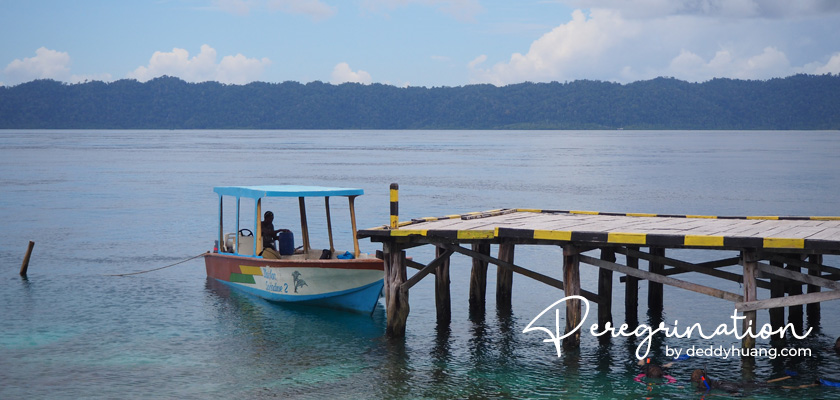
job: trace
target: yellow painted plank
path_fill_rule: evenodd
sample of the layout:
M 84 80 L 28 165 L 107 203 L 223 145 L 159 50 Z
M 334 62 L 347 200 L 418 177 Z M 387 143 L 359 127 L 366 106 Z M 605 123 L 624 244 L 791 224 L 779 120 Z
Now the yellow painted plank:
M 495 230 L 459 230 L 457 233 L 457 239 L 488 239 L 493 238 L 495 234 Z
M 562 231 L 540 230 L 534 230 L 534 239 L 556 240 L 567 241 L 571 240 L 572 231 Z
M 533 209 L 519 208 L 515 210 L 518 212 L 527 212 L 536 213 L 540 213 L 543 211 L 540 209 Z
M 816 220 L 831 221 L 835 221 L 840 220 L 840 217 L 834 216 L 813 216 L 809 218 L 812 220 Z
M 780 218 L 777 216 L 747 216 L 746 219 L 751 220 L 777 220 Z
M 718 247 L 723 246 L 724 242 L 724 236 L 692 235 L 686 235 L 683 243 L 687 246 L 709 246 Z
M 398 229 L 394 230 L 391 230 L 391 236 L 402 236 L 417 235 L 426 236 L 427 232 L 427 230 L 416 230 L 406 229 Z
M 239 267 L 242 274 L 251 275 L 261 276 L 263 275 L 262 271 L 260 267 L 240 265 Z
M 695 215 L 686 215 L 686 218 L 693 218 L 710 219 L 717 219 L 717 216 L 696 215 Z
M 628 213 L 625 215 L 635 217 L 656 217 L 657 215 L 658 214 L 642 213 Z
M 621 233 L 616 232 L 608 234 L 608 242 L 612 243 L 633 244 L 638 244 L 642 245 L 646 244 L 646 234 L 636 233 Z
M 596 211 L 581 211 L 573 210 L 569 212 L 571 213 L 569 214 L 573 214 L 592 215 L 599 215 L 600 213 Z
M 799 249 L 804 248 L 804 239 L 777 238 L 764 238 L 763 246 L 766 248 L 795 248 Z

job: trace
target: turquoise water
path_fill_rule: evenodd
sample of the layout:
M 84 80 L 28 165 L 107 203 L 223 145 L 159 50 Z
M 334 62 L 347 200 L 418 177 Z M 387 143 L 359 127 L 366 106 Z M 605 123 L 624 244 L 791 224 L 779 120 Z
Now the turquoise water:
M 675 384 L 645 385 L 632 380 L 639 372 L 634 355 L 640 338 L 597 339 L 587 332 L 596 319 L 594 306 L 585 322 L 580 348 L 564 351 L 560 358 L 542 333 L 521 333 L 530 321 L 564 293 L 515 275 L 511 313 L 495 310 L 495 267 L 490 267 L 485 316 L 469 316 L 467 308 L 470 261 L 461 255 L 452 257 L 452 323 L 438 326 L 435 319 L 433 281 L 427 278 L 412 289 L 406 340 L 385 339 L 385 315 L 381 305 L 371 317 L 324 310 L 270 304 L 207 280 L 201 258 L 147 274 L 119 277 L 107 275 L 159 268 L 212 249 L 218 202 L 211 186 L 247 184 L 308 184 L 362 187 L 367 193 L 356 202 L 360 228 L 388 223 L 388 184 L 399 182 L 401 218 L 425 217 L 509 207 L 714 215 L 840 215 L 836 200 L 840 194 L 840 136 L 835 132 L 750 132 L 352 131 L 0 131 L 0 305 L 0 398 L 395 398 L 702 398 L 687 381 L 693 368 L 707 367 L 712 378 L 761 381 L 797 372 L 783 384 L 801 386 L 820 376 L 840 380 L 840 357 L 829 349 L 840 334 L 840 301 L 823 303 L 821 324 L 803 341 L 788 337 L 782 346 L 812 350 L 810 357 L 757 357 L 754 366 L 742 367 L 740 358 L 694 357 L 670 368 Z M 695 322 L 711 329 L 731 322 L 732 303 L 666 287 L 663 321 L 683 327 Z M 556 278 L 562 274 L 560 248 L 518 246 L 515 262 Z M 725 335 L 711 340 L 670 338 L 654 336 L 651 357 L 664 363 L 666 349 L 729 347 L 739 341 Z M 840 398 L 840 388 L 786 389 L 776 386 L 743 392 L 747 398 Z M 694 262 L 729 257 L 736 254 L 683 251 L 668 254 Z M 740 293 L 740 285 L 686 273 L 685 279 Z M 17 275 L 29 239 L 36 242 L 27 281 Z M 623 323 L 623 285 L 616 274 L 613 317 Z M 581 266 L 583 287 L 595 292 L 598 273 L 594 267 Z M 646 284 L 640 285 L 640 323 L 649 324 L 657 317 L 645 315 Z M 431 261 L 431 249 L 420 248 L 408 251 L 419 262 Z M 362 241 L 363 251 L 376 251 L 378 244 Z M 333 223 L 338 233 L 349 230 L 341 219 Z M 336 219 L 345 205 L 333 203 L 333 215 Z M 326 238 L 313 228 L 315 246 Z M 766 312 L 759 312 L 759 325 L 769 322 Z M 311 211 L 310 225 L 319 226 L 319 217 Z M 278 221 L 293 221 L 278 209 Z M 826 264 L 839 265 L 836 257 L 826 257 Z M 741 397 L 717 391 L 714 397 Z M 759 340 L 759 348 L 770 348 L 766 340 Z

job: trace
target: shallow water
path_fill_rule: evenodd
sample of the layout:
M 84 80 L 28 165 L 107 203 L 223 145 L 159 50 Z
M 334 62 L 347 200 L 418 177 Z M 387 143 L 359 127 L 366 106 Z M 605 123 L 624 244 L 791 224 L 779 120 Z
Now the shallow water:
M 808 357 L 757 357 L 754 367 L 742 368 L 740 358 L 696 357 L 678 363 L 669 371 L 677 383 L 644 385 L 632 379 L 639 373 L 634 354 L 642 338 L 598 339 L 587 332 L 596 319 L 594 305 L 584 324 L 581 347 L 558 354 L 542 332 L 521 332 L 540 311 L 564 296 L 562 292 L 515 275 L 511 313 L 495 309 L 495 267 L 490 267 L 485 316 L 470 316 L 467 309 L 470 262 L 466 257 L 452 256 L 452 323 L 436 325 L 433 280 L 426 279 L 412 289 L 406 340 L 386 340 L 384 309 L 380 306 L 371 317 L 326 310 L 270 304 L 207 280 L 201 258 L 147 274 L 119 277 L 106 275 L 146 270 L 175 263 L 212 249 L 218 202 L 211 186 L 250 184 L 310 184 L 364 188 L 367 193 L 356 202 L 360 229 L 388 223 L 388 183 L 399 182 L 401 219 L 512 207 L 712 215 L 840 215 L 836 200 L 840 194 L 840 137 L 837 132 L 445 131 L 0 131 L 0 303 L 0 398 L 234 397 L 253 398 L 701 398 L 687 381 L 692 369 L 706 366 L 714 379 L 765 380 L 797 372 L 785 385 L 809 384 L 816 376 L 840 380 L 840 358 L 829 349 L 840 334 L 840 301 L 823 303 L 821 324 L 804 340 L 788 339 L 782 346 L 812 350 Z M 666 286 L 662 321 L 684 327 L 696 322 L 709 329 L 731 322 L 732 304 Z M 518 246 L 516 263 L 559 278 L 562 250 L 552 247 Z M 655 336 L 650 356 L 664 363 L 666 350 L 733 346 L 740 342 L 727 335 L 709 340 Z M 751 398 L 840 398 L 840 388 L 783 389 L 779 386 L 746 391 Z M 668 254 L 691 261 L 704 261 L 736 255 L 687 250 Z M 27 281 L 17 275 L 29 239 L 36 242 Z M 684 278 L 738 293 L 741 286 L 687 273 Z M 623 323 L 623 286 L 616 273 L 613 318 Z M 583 288 L 596 291 L 597 269 L 581 267 Z M 349 224 L 339 218 L 344 205 L 332 205 L 336 234 L 349 232 Z M 646 285 L 640 284 L 640 324 L 658 321 L 645 314 Z M 431 249 L 420 248 L 408 251 L 419 262 L 431 261 Z M 378 244 L 362 241 L 363 251 L 377 251 Z M 316 228 L 322 220 L 311 211 L 310 225 Z M 294 217 L 276 210 L 280 224 Z M 768 323 L 767 312 L 759 312 L 759 324 Z M 313 240 L 327 240 L 313 228 Z M 770 349 L 768 341 L 759 339 L 759 348 Z M 826 257 L 826 264 L 838 265 L 836 257 Z M 734 396 L 720 391 L 714 397 Z

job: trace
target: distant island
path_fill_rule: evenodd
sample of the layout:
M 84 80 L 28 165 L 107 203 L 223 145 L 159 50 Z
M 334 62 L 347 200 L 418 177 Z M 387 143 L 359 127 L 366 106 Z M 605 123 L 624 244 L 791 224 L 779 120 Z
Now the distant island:
M 52 80 L 38 80 L 9 87 L 0 87 L 0 129 L 573 129 L 840 130 L 840 75 L 801 75 L 762 81 L 726 79 L 715 79 L 701 83 L 691 83 L 671 78 L 660 78 L 626 84 L 585 80 L 562 83 L 523 83 L 499 87 L 485 84 L 456 87 L 398 87 L 381 84 L 366 85 L 350 83 L 336 85 L 320 82 L 251 83 L 246 85 L 226 85 L 215 82 L 191 83 L 172 77 L 161 77 L 143 83 L 133 80 L 68 84 Z

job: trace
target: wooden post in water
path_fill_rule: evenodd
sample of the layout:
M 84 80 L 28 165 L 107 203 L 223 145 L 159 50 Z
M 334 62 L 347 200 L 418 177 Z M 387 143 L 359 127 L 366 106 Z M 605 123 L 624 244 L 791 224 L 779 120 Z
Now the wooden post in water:
M 745 303 L 757 300 L 757 296 L 756 276 L 758 268 L 758 261 L 755 249 L 743 249 L 741 255 L 743 269 L 744 291 L 743 298 Z M 756 333 L 757 311 L 743 311 L 744 319 L 742 325 L 742 334 L 749 332 Z M 742 348 L 755 348 L 755 338 L 747 334 L 742 340 Z
M 34 241 L 29 241 L 28 248 L 25 255 L 24 259 L 23 259 L 20 271 L 20 275 L 21 277 L 25 277 L 27 276 L 28 268 L 29 263 L 31 254 L 34 247 Z
M 625 315 L 626 323 L 630 326 L 638 326 L 638 284 L 639 278 L 628 275 L 626 276 L 625 295 Z M 627 266 L 630 268 L 638 269 L 639 263 L 639 258 L 627 255 L 626 260 Z M 638 251 L 639 247 L 632 247 L 628 246 L 628 249 Z
M 821 308 L 819 302 L 815 302 L 807 304 L 806 309 L 808 324 L 811 327 L 815 327 L 819 325 L 820 321 Z M 823 256 L 820 254 L 813 254 L 809 256 L 808 261 L 814 264 L 821 265 L 823 261 Z M 820 286 L 809 284 L 807 287 L 807 293 L 816 293 L 821 291 Z M 809 269 L 809 275 L 816 276 L 821 276 L 821 269 Z
M 785 312 L 784 307 L 778 307 L 774 308 L 769 308 L 769 314 L 770 324 L 774 331 L 783 327 L 784 325 L 784 318 Z M 770 298 L 783 298 L 785 294 L 785 284 L 783 280 L 779 278 L 770 278 Z M 771 260 L 770 265 L 782 268 L 784 265 L 780 262 Z
M 512 300 L 512 290 L 513 270 L 502 268 L 497 268 L 497 284 L 496 295 L 497 309 L 502 310 L 511 310 Z M 510 243 L 501 243 L 499 247 L 498 259 L 502 261 L 513 264 L 514 262 L 514 244 Z
M 579 251 L 574 245 L 565 245 L 563 248 L 564 257 L 563 270 L 564 292 L 565 296 L 580 295 Z M 579 346 L 580 342 L 580 330 L 575 329 L 582 319 L 580 299 L 571 299 L 566 301 L 566 318 L 565 333 L 575 332 L 565 338 L 563 343 L 565 348 L 573 348 Z
M 788 307 L 788 322 L 793 324 L 799 332 L 803 327 L 804 319 L 803 306 L 801 305 L 792 305 Z M 798 281 L 788 280 L 787 289 L 789 296 L 801 295 L 803 292 L 802 287 L 803 283 Z M 802 268 L 791 264 L 787 264 L 785 269 L 800 273 Z
M 435 294 L 437 317 L 437 322 L 447 324 L 451 321 L 451 307 L 450 284 L 450 261 L 448 257 L 435 268 Z M 436 258 L 440 257 L 446 250 L 442 247 L 436 247 Z
M 649 289 L 648 294 L 648 307 L 650 311 L 660 316 L 663 308 L 663 284 L 650 281 L 648 281 L 648 285 Z M 664 272 L 664 265 L 660 263 L 652 261 L 649 261 L 649 272 L 660 275 Z M 657 247 L 650 247 L 650 254 L 654 256 L 665 256 L 665 249 Z
M 478 316 L 483 315 L 485 311 L 486 293 L 488 262 L 480 260 L 476 258 L 472 258 L 472 269 L 470 278 L 469 297 L 469 314 Z M 490 243 L 474 243 L 471 245 L 473 251 L 489 256 L 490 252 Z
M 387 290 L 386 295 L 386 316 L 387 320 L 386 333 L 388 337 L 405 337 L 406 322 L 409 311 L 409 307 L 408 288 L 403 288 L 403 284 L 406 280 L 406 256 L 400 245 L 393 241 L 384 243 L 384 253 L 386 254 L 385 267 L 387 274 L 385 278 Z
M 398 208 L 398 197 L 399 185 L 396 183 L 391 183 L 390 188 L 390 229 L 397 229 L 399 225 Z
M 613 271 L 605 268 L 599 268 L 598 289 L 598 294 L 602 300 L 598 304 L 598 319 L 599 331 L 603 331 L 607 323 L 613 323 L 611 309 L 612 303 Z M 609 248 L 601 248 L 601 260 L 612 262 L 616 261 L 615 249 Z M 610 335 L 605 335 L 600 337 L 609 339 Z

